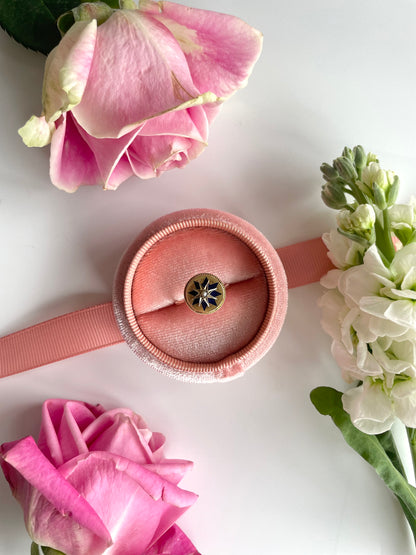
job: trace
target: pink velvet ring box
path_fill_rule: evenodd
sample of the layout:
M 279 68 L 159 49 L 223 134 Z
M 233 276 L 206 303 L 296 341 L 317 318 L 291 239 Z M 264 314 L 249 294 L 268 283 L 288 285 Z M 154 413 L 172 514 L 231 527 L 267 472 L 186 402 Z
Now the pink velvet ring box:
M 112 301 L 63 315 L 0 338 L 0 378 L 125 341 L 141 359 L 168 375 L 186 381 L 208 382 L 229 380 L 241 375 L 269 350 L 281 330 L 287 309 L 288 289 L 317 281 L 332 267 L 324 243 L 318 238 L 275 249 L 255 227 L 234 215 L 211 209 L 195 209 L 181 211 L 162 217 L 147 227 L 127 250 L 122 258 L 115 278 Z
M 113 299 L 114 312 L 124 339 L 138 356 L 162 372 L 182 380 L 208 382 L 235 378 L 255 363 L 269 350 L 279 333 L 286 314 L 288 292 L 285 271 L 276 251 L 263 235 L 251 224 L 233 215 L 215 210 L 196 209 L 177 212 L 160 218 L 145 229 L 125 253 L 116 275 Z M 199 314 L 189 308 L 184 299 L 184 287 L 192 277 L 202 273 L 215 274 L 226 288 L 225 302 L 220 309 L 208 314 Z

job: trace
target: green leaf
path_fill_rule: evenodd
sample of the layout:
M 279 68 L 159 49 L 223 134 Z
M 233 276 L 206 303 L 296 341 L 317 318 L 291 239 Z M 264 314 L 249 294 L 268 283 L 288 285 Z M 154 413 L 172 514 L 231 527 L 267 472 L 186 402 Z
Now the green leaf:
M 321 414 L 330 416 L 335 424 L 339 428 L 348 444 L 363 458 L 372 466 L 388 487 L 397 497 L 403 509 L 405 515 L 409 523 L 416 542 L 416 489 L 408 483 L 398 468 L 403 469 L 394 446 L 394 452 L 392 445 L 392 438 L 383 434 L 379 436 L 364 434 L 353 425 L 349 416 L 344 410 L 342 404 L 342 393 L 330 387 L 318 387 L 312 391 L 310 395 L 312 403 Z M 388 452 L 393 458 L 389 457 Z
M 79 0 L 0 0 L 0 26 L 5 30 L 18 42 L 30 49 L 47 54 L 59 43 L 61 36 L 57 26 L 57 21 L 58 17 L 76 7 L 83 2 Z M 107 0 L 106 3 L 113 8 L 118 8 L 118 0 Z
M 61 37 L 56 25 L 56 20 L 58 16 L 79 4 L 78 0 L 9 0 L 0 2 L 0 25 L 4 29 L 18 42 L 30 49 L 47 54 L 59 43 Z
M 38 547 L 40 547 L 34 542 L 31 543 L 31 548 L 30 555 L 39 555 L 39 551 Z

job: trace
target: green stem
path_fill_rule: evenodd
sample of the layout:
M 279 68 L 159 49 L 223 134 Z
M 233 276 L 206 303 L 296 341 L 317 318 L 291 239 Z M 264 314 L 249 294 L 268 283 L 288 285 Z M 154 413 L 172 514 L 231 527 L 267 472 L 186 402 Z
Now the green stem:
M 379 216 L 378 214 L 375 224 L 376 236 L 376 244 L 379 250 L 384 257 L 390 264 L 393 259 L 395 254 L 394 244 L 393 246 L 390 225 L 390 220 L 388 210 L 386 207 Z
M 406 427 L 407 434 L 412 457 L 413 467 L 414 472 L 415 472 L 416 466 L 416 429 Z

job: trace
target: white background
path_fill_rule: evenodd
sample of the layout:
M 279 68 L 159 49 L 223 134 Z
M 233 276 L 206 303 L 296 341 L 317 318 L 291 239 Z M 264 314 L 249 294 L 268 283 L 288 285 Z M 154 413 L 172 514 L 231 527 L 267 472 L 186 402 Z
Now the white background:
M 320 202 L 320 163 L 338 156 L 344 145 L 360 144 L 377 153 L 386 168 L 395 170 L 402 178 L 401 200 L 406 201 L 416 186 L 416 5 L 411 1 L 314 0 L 259 2 L 244 0 L 194 0 L 191 5 L 238 15 L 264 33 L 264 50 L 247 87 L 229 100 L 213 126 L 208 149 L 184 170 L 170 172 L 155 180 L 130 179 L 114 193 L 90 186 L 70 195 L 53 188 L 48 178 L 48 149 L 27 149 L 15 132 L 32 113 L 39 113 L 44 56 L 27 51 L 0 32 L 1 115 L 0 136 L 0 330 L 1 336 L 62 313 L 110 300 L 113 274 L 123 250 L 148 223 L 167 212 L 189 207 L 210 207 L 232 212 L 256 225 L 276 247 L 318 236 L 334 224 L 334 214 Z M 317 283 L 290 291 L 288 316 L 280 336 L 270 353 L 243 377 L 230 383 L 205 385 L 180 383 L 165 377 L 135 358 L 126 345 L 115 346 L 0 381 L 0 443 L 38 432 L 41 402 L 50 397 L 74 398 L 113 407 L 126 405 L 144 416 L 151 428 L 167 434 L 167 456 L 192 459 L 196 467 L 182 484 L 200 495 L 197 504 L 179 521 L 203 555 L 362 555 L 405 555 L 414 553 L 410 535 L 399 505 L 370 467 L 347 446 L 329 419 L 316 413 L 309 400 L 310 389 L 321 384 L 345 388 L 329 352 L 330 340 L 320 329 L 317 302 L 322 288 Z M 0 554 L 28 555 L 30 542 L 26 535 L 20 509 L 0 476 Z

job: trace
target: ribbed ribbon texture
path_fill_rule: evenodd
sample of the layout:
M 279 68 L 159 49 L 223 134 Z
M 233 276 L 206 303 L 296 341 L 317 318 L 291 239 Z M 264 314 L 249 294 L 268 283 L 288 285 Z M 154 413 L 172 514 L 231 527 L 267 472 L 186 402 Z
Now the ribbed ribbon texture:
M 51 363 L 106 346 L 124 342 L 116 322 L 112 308 L 112 303 L 110 302 L 89 308 L 63 315 L 9 335 L 0 339 L 0 378 Z
M 6 336 L 0 339 L 0 378 L 21 372 L 101 348 L 123 342 L 122 336 L 118 328 L 112 309 L 112 302 L 103 304 L 66 314 Z M 333 267 L 327 256 L 327 249 L 320 238 L 313 239 L 278 249 L 276 249 L 285 269 L 289 288 L 293 288 L 318 281 L 326 273 Z

